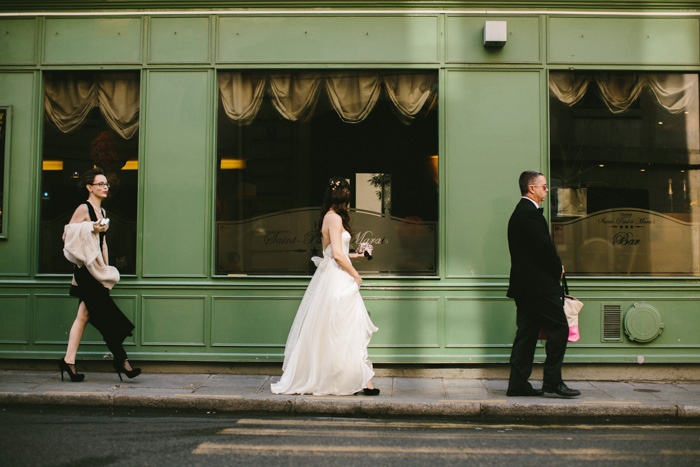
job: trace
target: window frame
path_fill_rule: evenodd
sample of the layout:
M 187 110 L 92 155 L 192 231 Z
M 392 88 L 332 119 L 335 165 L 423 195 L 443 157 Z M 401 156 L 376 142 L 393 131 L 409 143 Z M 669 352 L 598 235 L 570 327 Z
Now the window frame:
M 2 152 L 3 160 L 2 201 L 0 204 L 1 215 L 0 224 L 0 240 L 7 240 L 8 236 L 8 212 L 10 189 L 10 173 L 11 137 L 12 105 L 0 105 L 0 112 L 4 113 L 2 125 L 4 128 L 4 144 L 0 149 Z
M 576 112 L 575 108 L 583 99 L 578 100 L 570 105 L 553 93 L 550 80 L 550 91 L 548 100 L 549 148 L 548 159 L 550 183 L 551 188 L 549 210 L 551 222 L 551 233 L 556 247 L 561 256 L 563 251 L 560 247 L 568 248 L 572 245 L 571 240 L 562 240 L 564 236 L 571 235 L 571 231 L 565 234 L 564 229 L 567 225 L 582 221 L 592 216 L 601 216 L 612 211 L 616 216 L 620 212 L 619 218 L 629 217 L 641 212 L 639 219 L 643 219 L 643 215 L 654 219 L 658 218 L 665 222 L 668 218 L 679 223 L 685 222 L 691 231 L 688 236 L 692 238 L 692 229 L 697 228 L 697 218 L 693 220 L 693 211 L 685 201 L 690 201 L 690 197 L 683 199 L 685 200 L 674 208 L 674 202 L 670 201 L 671 210 L 667 211 L 651 205 L 646 207 L 629 205 L 624 204 L 617 207 L 610 207 L 606 209 L 597 209 L 592 212 L 588 211 L 583 215 L 575 213 L 558 214 L 555 202 L 556 188 L 571 188 L 564 185 L 559 186 L 554 182 L 557 178 L 553 169 L 553 162 L 557 161 L 561 163 L 566 161 L 566 157 L 562 157 L 562 150 L 558 151 L 559 155 L 554 158 L 553 130 L 552 132 L 553 120 L 552 102 L 558 101 Z M 636 270 L 630 265 L 628 271 L 618 270 L 613 266 L 608 265 L 609 269 L 605 272 L 577 270 L 571 274 L 586 277 L 598 277 L 608 279 L 631 278 L 637 279 L 644 278 L 667 280 L 675 280 L 681 278 L 697 279 L 700 274 L 696 266 L 692 266 L 692 259 L 690 269 L 670 271 L 659 268 L 659 264 L 652 264 L 652 258 L 660 258 L 659 252 L 652 251 L 657 245 L 653 247 L 647 247 L 652 253 L 648 255 L 649 261 L 648 270 Z M 651 119 L 641 113 L 643 109 L 633 109 L 634 104 L 640 102 L 644 93 L 658 107 L 665 109 L 669 113 L 677 113 L 664 106 L 657 96 L 655 96 L 649 85 L 645 85 L 641 92 L 628 107 L 618 113 L 613 111 L 603 97 L 597 97 L 606 105 L 601 105 L 600 111 L 593 109 L 594 115 L 588 107 L 581 110 L 589 114 L 588 118 L 597 118 L 601 116 L 605 118 L 617 118 L 621 119 L 634 118 L 641 120 L 645 117 L 647 121 L 652 121 L 661 125 L 663 124 L 656 115 Z M 696 87 L 700 74 L 697 70 L 664 70 L 660 71 L 638 70 L 594 69 L 590 70 L 579 70 L 572 72 L 587 75 L 625 74 L 623 75 L 652 75 L 656 74 L 669 75 L 695 75 Z M 613 246 L 618 247 L 622 245 L 633 247 L 641 242 L 647 243 L 652 237 L 637 237 L 629 239 L 620 237 L 616 238 L 611 238 L 612 242 L 607 254 L 613 258 L 619 255 L 620 250 L 612 250 Z M 607 218 L 598 221 L 615 228 L 622 229 L 644 228 L 643 221 L 628 221 L 624 219 L 618 223 Z M 646 165 L 650 166 L 639 170 L 643 173 L 662 169 L 665 161 L 645 161 L 640 159 L 639 166 Z M 577 200 L 581 196 L 586 197 L 585 189 L 591 187 L 590 180 L 580 180 L 576 183 L 585 182 L 579 186 L 584 191 L 583 195 L 576 193 L 569 193 L 566 199 Z M 586 237 L 579 239 L 584 246 L 589 241 L 593 242 L 608 237 L 597 237 L 589 232 Z M 688 154 L 688 160 L 685 164 L 692 170 L 693 165 L 690 159 L 690 146 L 685 147 Z M 655 188 L 658 192 L 659 182 L 655 186 L 652 179 L 643 186 L 647 188 Z M 610 165 L 610 161 L 601 159 L 598 167 L 606 167 Z M 669 184 L 669 197 L 680 192 L 676 183 L 672 194 Z M 645 219 L 645 223 L 649 225 L 649 228 L 654 228 L 655 222 Z M 550 73 L 568 72 L 565 70 L 551 70 Z M 595 91 L 590 87 L 584 92 L 588 94 Z M 663 244 L 665 241 L 654 238 L 656 242 Z M 639 146 L 640 153 L 647 146 Z M 696 250 L 691 254 L 697 257 L 698 251 Z M 626 112 L 636 112 L 636 115 L 630 115 Z M 683 164 L 675 163 L 678 167 L 682 168 Z M 679 180 L 674 175 L 674 184 Z M 684 215 L 691 216 L 686 219 L 680 216 Z M 661 175 L 657 173 L 653 176 L 657 178 Z M 575 165 L 575 161 L 569 164 L 571 166 Z M 574 191 L 578 190 L 574 183 Z M 584 201 L 584 211 L 587 203 Z M 687 169 L 679 171 L 685 173 Z M 666 174 L 662 179 L 666 181 Z M 662 122 L 667 122 L 664 117 Z M 668 254 L 678 253 L 673 251 Z M 628 170 L 632 170 L 631 164 Z M 685 193 L 685 188 L 681 191 Z M 689 180 L 686 176 L 685 180 Z
M 417 270 L 410 273 L 392 272 L 359 271 L 365 277 L 388 279 L 406 279 L 410 280 L 421 279 L 440 280 L 440 244 L 439 240 L 440 220 L 440 197 L 438 193 L 434 209 L 435 218 L 431 227 L 426 220 L 425 228 L 430 229 L 434 236 L 433 250 L 434 260 L 432 272 Z M 219 220 L 218 215 L 214 210 L 213 222 L 214 226 L 214 233 L 212 239 L 212 277 L 221 278 L 303 278 L 313 276 L 313 268 L 306 272 L 296 272 L 274 271 L 258 272 L 254 271 L 224 272 L 217 267 L 220 256 L 220 247 L 218 234 L 220 222 L 227 222 Z M 330 69 L 319 69 L 319 72 L 328 71 L 344 71 L 362 73 L 388 72 L 393 73 L 398 71 L 413 72 L 434 73 L 436 78 L 435 105 L 439 107 L 439 69 L 418 70 L 407 68 L 401 68 L 397 70 L 390 68 L 364 68 L 356 70 L 351 68 Z M 217 155 L 214 166 L 214 187 L 213 202 L 216 206 L 219 187 L 218 175 L 221 168 L 219 137 L 221 130 L 217 121 L 215 151 Z M 308 70 L 294 68 L 290 70 L 259 68 L 248 70 L 239 70 L 231 68 L 216 70 L 222 72 L 276 73 L 283 72 L 302 73 Z M 435 127 L 436 138 L 434 158 L 440 158 L 440 112 L 434 109 L 436 122 Z M 349 211 L 353 228 L 355 228 L 356 216 L 364 211 L 355 207 L 354 194 Z M 317 200 L 302 209 L 320 209 L 321 199 L 320 195 Z M 220 116 L 221 110 L 221 96 L 217 92 L 217 120 Z M 263 105 L 271 108 L 271 98 L 266 94 L 263 100 Z M 286 210 L 265 214 L 265 216 L 276 216 Z M 421 107 L 421 113 L 425 113 L 426 105 Z M 241 222 L 254 220 L 252 218 L 236 221 Z M 439 179 L 436 183 L 439 194 L 440 186 Z M 255 122 L 260 117 L 256 111 Z M 354 192 L 355 179 L 351 184 Z M 437 164 L 435 169 L 437 178 L 438 168 Z M 292 123 L 299 124 L 295 119 Z M 358 175 L 361 171 L 352 173 Z M 355 251 L 352 245 L 350 251 Z M 321 91 L 324 96 L 326 91 Z M 327 96 L 320 99 L 328 99 Z
M 126 258 L 128 268 L 123 267 L 118 256 L 119 248 L 115 248 L 115 244 L 123 244 L 130 240 L 109 240 L 110 264 L 118 268 L 122 277 L 134 277 L 138 275 L 140 260 L 138 251 L 139 195 L 140 181 L 141 177 L 138 173 L 141 150 L 140 136 L 142 117 L 138 116 L 138 125 L 131 138 L 125 139 L 118 135 L 122 144 L 134 145 L 136 159 L 127 157 L 125 163 L 118 169 L 111 169 L 96 162 L 90 151 L 92 142 L 105 132 L 117 133 L 115 129 L 108 123 L 101 104 L 90 107 L 88 115 L 75 129 L 64 133 L 46 114 L 47 110 L 42 107 L 41 141 L 38 157 L 38 200 L 39 232 L 37 238 L 37 249 L 40 259 L 37 264 L 37 274 L 44 276 L 71 274 L 69 270 L 52 270 L 50 256 L 42 253 L 47 235 L 42 226 L 46 208 L 43 202 L 43 192 L 46 185 L 47 172 L 44 168 L 44 162 L 52 159 L 46 159 L 47 135 L 49 131 L 59 133 L 61 138 L 74 136 L 85 129 L 91 118 L 89 114 L 99 113 L 100 128 L 91 142 L 86 144 L 85 161 L 91 161 L 81 168 L 73 168 L 72 182 L 66 185 L 75 195 L 75 202 L 69 206 L 62 213 L 66 215 L 65 223 L 69 222 L 71 216 L 77 206 L 85 201 L 84 187 L 77 188 L 80 176 L 87 169 L 93 167 L 102 167 L 109 180 L 111 173 L 120 173 L 125 170 L 136 171 L 135 181 L 133 185 L 136 191 L 133 196 L 133 229 L 129 229 L 129 224 L 119 220 L 126 220 L 111 201 L 103 206 L 112 220 L 110 228 L 113 236 L 123 228 L 129 233 L 133 232 L 133 246 L 129 249 L 131 256 Z M 71 75 L 88 76 L 95 82 L 106 74 L 114 73 L 135 75 L 140 94 L 143 86 L 143 70 L 132 68 L 118 70 L 110 69 L 91 69 L 67 69 L 45 70 L 42 75 L 43 81 L 42 91 L 45 98 L 47 79 L 64 78 Z M 126 164 L 135 160 L 136 165 L 130 164 L 128 170 Z M 114 194 L 114 182 L 110 192 Z M 64 191 L 68 196 L 73 196 L 68 191 Z M 57 251 L 51 247 L 50 252 Z M 59 261 L 63 262 L 62 255 Z

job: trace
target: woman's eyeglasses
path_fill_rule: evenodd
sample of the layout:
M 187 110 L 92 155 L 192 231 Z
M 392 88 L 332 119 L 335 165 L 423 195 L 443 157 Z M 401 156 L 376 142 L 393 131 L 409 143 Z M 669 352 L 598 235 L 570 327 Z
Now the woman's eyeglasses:
M 110 188 L 110 184 L 108 183 L 100 182 L 98 183 L 94 183 L 90 185 L 94 186 L 98 186 L 101 188 Z

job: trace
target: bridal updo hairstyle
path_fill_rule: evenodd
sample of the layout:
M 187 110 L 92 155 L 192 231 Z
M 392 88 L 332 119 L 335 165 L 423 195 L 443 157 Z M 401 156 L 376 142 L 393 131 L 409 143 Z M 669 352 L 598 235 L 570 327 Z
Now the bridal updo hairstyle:
M 319 232 L 323 224 L 323 219 L 326 213 L 331 209 L 341 217 L 344 229 L 352 235 L 352 231 L 349 224 L 349 220 L 348 207 L 351 195 L 350 186 L 346 179 L 342 177 L 332 177 L 328 182 L 325 192 L 324 199 L 321 209 L 319 224 Z

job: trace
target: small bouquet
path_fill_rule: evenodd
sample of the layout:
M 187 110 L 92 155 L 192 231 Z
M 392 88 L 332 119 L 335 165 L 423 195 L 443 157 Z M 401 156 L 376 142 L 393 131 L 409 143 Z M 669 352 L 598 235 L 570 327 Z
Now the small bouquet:
M 373 250 L 373 246 L 369 243 L 367 242 L 363 242 L 359 244 L 357 249 L 357 253 L 362 254 L 369 260 L 373 260 L 372 254 Z

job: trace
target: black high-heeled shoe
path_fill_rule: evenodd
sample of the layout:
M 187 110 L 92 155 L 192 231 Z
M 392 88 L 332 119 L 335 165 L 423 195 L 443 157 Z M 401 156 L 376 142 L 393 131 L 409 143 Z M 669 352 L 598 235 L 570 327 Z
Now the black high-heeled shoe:
M 362 390 L 354 393 L 354 395 L 358 395 L 363 394 L 367 396 L 375 396 L 379 395 L 380 391 L 378 388 L 363 388 Z
M 70 367 L 63 358 L 58 362 L 61 373 L 61 378 L 64 382 L 64 371 L 68 373 L 70 378 L 71 382 L 82 382 L 86 376 L 83 374 L 77 373 L 77 367 L 75 372 L 72 371 Z M 75 368 L 75 364 L 74 365 Z
M 142 373 L 140 368 L 132 368 L 132 370 L 128 370 L 124 368 L 124 361 L 120 363 L 116 362 L 113 362 L 113 366 L 121 381 L 123 381 L 121 373 L 123 373 L 130 379 L 134 378 Z

